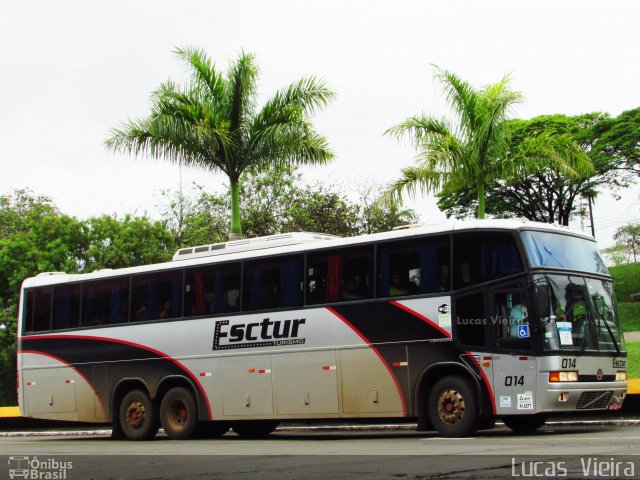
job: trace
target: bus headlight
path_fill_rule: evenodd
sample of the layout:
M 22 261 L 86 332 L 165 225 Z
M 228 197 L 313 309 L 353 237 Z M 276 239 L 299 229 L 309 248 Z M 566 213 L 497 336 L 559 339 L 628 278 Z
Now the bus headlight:
M 556 371 L 549 373 L 549 382 L 578 382 L 578 371 Z
M 617 371 L 616 374 L 615 380 L 618 381 L 627 381 L 627 372 L 625 371 Z

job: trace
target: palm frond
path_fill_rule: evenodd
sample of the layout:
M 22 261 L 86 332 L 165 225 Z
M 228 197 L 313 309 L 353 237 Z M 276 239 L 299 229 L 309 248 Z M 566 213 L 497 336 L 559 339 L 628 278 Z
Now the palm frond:
M 183 60 L 188 63 L 191 68 L 191 79 L 194 85 L 207 92 L 214 97 L 222 97 L 225 88 L 224 81 L 224 77 L 217 72 L 215 64 L 206 53 L 203 49 L 190 47 L 182 48 L 176 47 L 174 53 Z
M 237 58 L 228 69 L 226 91 L 225 97 L 227 102 L 227 114 L 230 124 L 230 130 L 239 136 L 243 136 L 248 128 L 248 124 L 255 111 L 255 100 L 257 93 L 257 81 L 259 70 L 255 62 L 255 58 L 253 54 L 242 51 Z

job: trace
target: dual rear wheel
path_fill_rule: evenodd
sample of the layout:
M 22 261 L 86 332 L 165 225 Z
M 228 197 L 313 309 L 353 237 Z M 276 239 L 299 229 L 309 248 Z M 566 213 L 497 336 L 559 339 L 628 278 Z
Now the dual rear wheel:
M 193 394 L 189 389 L 182 387 L 175 387 L 168 391 L 162 399 L 159 409 L 146 392 L 138 389 L 128 392 L 122 399 L 119 409 L 119 427 L 125 437 L 131 440 L 146 440 L 154 437 L 161 425 L 166 434 L 173 439 L 186 439 L 191 437 L 196 433 L 196 429 L 205 429 L 198 424 L 196 404 Z M 223 433 L 229 430 L 227 426 Z

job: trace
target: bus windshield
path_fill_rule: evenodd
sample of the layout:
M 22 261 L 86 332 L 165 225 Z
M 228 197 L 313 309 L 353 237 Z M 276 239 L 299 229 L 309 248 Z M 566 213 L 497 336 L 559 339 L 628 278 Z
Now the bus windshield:
M 541 322 L 544 327 L 544 350 L 581 351 L 620 351 L 624 349 L 619 320 L 613 300 L 612 284 L 610 281 L 571 275 L 536 275 L 536 289 Z
M 598 249 L 595 241 L 566 234 L 536 231 L 523 231 L 522 236 L 530 263 L 533 268 L 540 267 L 558 268 L 590 272 L 608 275 L 608 271 Z

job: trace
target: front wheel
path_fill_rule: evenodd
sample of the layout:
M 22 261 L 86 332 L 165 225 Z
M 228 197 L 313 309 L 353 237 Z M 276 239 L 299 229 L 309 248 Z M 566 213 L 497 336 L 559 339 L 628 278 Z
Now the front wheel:
M 141 390 L 132 390 L 126 394 L 120 404 L 119 413 L 119 422 L 122 433 L 130 440 L 145 440 L 153 437 L 158 432 L 159 426 L 156 407 L 147 394 Z
M 472 384 L 465 378 L 458 376 L 448 376 L 437 381 L 430 391 L 428 397 L 428 415 L 433 426 L 443 437 L 463 437 L 472 435 L 476 432 L 479 422 L 478 404 L 476 392 Z
M 190 438 L 196 429 L 197 423 L 197 414 L 196 403 L 190 390 L 183 387 L 175 387 L 168 391 L 163 398 L 160 409 L 160 421 L 165 432 L 171 439 L 178 440 L 182 440 Z
M 503 417 L 502 419 L 506 426 L 517 433 L 531 433 L 543 426 L 547 419 L 545 415 L 538 414 L 534 415 L 518 415 Z

